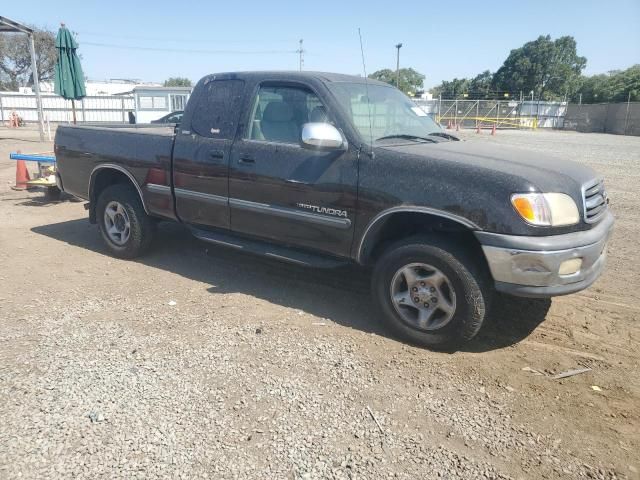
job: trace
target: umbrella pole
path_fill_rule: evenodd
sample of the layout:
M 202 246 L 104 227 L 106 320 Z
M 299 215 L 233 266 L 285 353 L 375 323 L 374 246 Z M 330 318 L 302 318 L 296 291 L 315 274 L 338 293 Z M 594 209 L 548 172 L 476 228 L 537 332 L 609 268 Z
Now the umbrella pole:
M 72 103 L 72 110 L 73 122 L 74 126 L 77 122 L 76 121 L 76 113 L 75 104 L 75 100 L 72 99 L 71 101 Z

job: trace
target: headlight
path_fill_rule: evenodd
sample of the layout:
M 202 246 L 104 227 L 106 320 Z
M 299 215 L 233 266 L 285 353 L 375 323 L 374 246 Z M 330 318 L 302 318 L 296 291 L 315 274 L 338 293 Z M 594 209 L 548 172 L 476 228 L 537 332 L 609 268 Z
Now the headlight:
M 578 208 L 573 199 L 568 195 L 561 193 L 528 193 L 524 194 L 515 194 L 511 196 L 511 202 L 515 209 L 524 220 L 531 224 L 539 226 L 555 226 L 572 225 L 578 223 L 580 218 Z

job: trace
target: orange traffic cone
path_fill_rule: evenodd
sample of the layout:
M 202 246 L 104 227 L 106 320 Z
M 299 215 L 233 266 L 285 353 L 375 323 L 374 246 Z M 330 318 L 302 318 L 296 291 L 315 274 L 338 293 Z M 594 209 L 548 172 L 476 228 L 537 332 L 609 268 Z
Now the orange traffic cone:
M 495 136 L 496 134 L 496 126 L 497 125 L 493 124 L 491 132 L 491 135 Z
M 15 187 L 11 187 L 15 190 L 24 190 L 28 188 L 28 186 L 26 182 L 30 180 L 29 173 L 26 166 L 26 162 L 23 160 L 17 160 L 16 167 L 16 183 Z

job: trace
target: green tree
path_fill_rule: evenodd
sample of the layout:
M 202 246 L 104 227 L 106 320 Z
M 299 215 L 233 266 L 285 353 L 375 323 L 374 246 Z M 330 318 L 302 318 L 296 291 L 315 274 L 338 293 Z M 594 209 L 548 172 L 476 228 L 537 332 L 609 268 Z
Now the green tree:
M 16 90 L 21 86 L 29 86 L 33 84 L 33 75 L 28 38 L 26 34 L 4 33 L 0 35 L 0 90 Z M 36 56 L 36 63 L 40 81 L 53 79 L 54 68 L 57 58 L 57 52 L 55 48 L 55 33 L 48 30 L 37 29 L 34 27 L 34 41 Z
M 408 94 L 413 94 L 422 89 L 425 76 L 421 74 L 412 68 L 403 68 L 399 70 L 399 89 Z M 383 70 L 379 70 L 369 75 L 370 78 L 384 82 L 396 86 L 396 70 L 384 69 Z
M 470 80 L 469 87 L 469 91 L 470 95 L 474 98 L 490 98 L 492 95 L 493 74 L 488 70 L 486 70 Z
M 433 87 L 430 91 L 434 97 L 443 96 L 441 97 L 447 99 L 464 98 L 464 95 L 469 93 L 471 81 L 465 78 L 455 78 L 450 81 L 442 81 L 440 85 Z
M 582 101 L 582 103 L 590 103 L 607 102 L 610 97 L 610 93 L 608 91 L 608 84 L 611 78 L 606 74 L 600 74 L 582 78 L 581 85 L 578 92 L 573 97 L 574 102 Z
M 170 77 L 170 78 L 164 81 L 163 85 L 166 87 L 191 87 L 192 83 L 190 79 L 183 77 Z
M 539 98 L 548 100 L 573 94 L 579 88 L 581 71 L 586 67 L 586 58 L 577 55 L 576 42 L 572 36 L 564 36 L 554 40 L 549 35 L 540 36 L 537 40 L 525 43 L 522 47 L 512 50 L 503 64 L 494 76 L 493 89 L 514 92 L 521 91 L 527 94 L 531 91 Z
M 584 103 L 619 102 L 626 102 L 630 95 L 631 101 L 640 101 L 640 64 L 637 64 L 627 69 L 620 71 L 611 71 L 606 74 L 600 74 L 582 78 L 581 86 L 578 91 L 573 97 L 574 102 L 580 99 Z

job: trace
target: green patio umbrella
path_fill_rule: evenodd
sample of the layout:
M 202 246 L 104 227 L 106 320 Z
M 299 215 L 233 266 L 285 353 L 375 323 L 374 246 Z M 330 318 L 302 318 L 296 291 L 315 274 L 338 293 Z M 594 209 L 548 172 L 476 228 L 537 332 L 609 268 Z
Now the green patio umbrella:
M 58 51 L 58 60 L 55 66 L 54 83 L 54 90 L 56 94 L 60 95 L 64 98 L 72 101 L 73 123 L 76 124 L 75 100 L 83 99 L 86 95 L 84 80 L 84 76 L 80 62 L 76 52 L 78 45 L 71 33 L 62 23 L 56 38 L 55 46 Z

